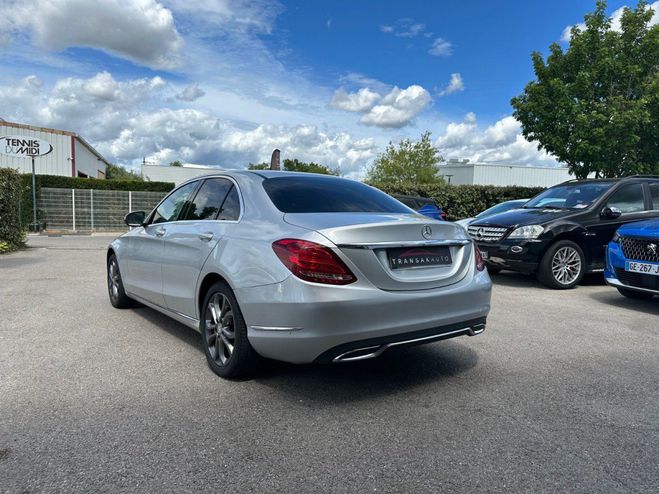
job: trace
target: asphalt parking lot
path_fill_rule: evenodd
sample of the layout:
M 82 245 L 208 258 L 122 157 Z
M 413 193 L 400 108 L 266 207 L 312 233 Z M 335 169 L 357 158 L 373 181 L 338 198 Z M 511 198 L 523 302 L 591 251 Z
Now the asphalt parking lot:
M 594 276 L 576 290 L 560 292 L 544 289 L 532 278 L 508 272 L 494 277 L 493 307 L 485 334 L 388 352 L 378 360 L 331 366 L 299 366 L 267 362 L 251 380 L 227 381 L 216 377 L 207 367 L 197 333 L 150 309 L 115 310 L 109 305 L 105 284 L 105 251 L 109 237 L 31 237 L 28 250 L 0 257 L 0 492 L 9 492 L 471 492 L 657 492 L 659 480 L 659 301 L 628 301 Z

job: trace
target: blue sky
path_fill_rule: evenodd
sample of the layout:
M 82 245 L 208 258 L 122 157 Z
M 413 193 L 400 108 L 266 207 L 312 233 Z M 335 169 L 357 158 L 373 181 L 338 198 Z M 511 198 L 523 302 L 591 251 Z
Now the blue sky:
M 360 177 L 389 140 L 413 137 L 428 129 L 445 158 L 466 158 L 475 161 L 556 166 L 556 161 L 523 139 L 508 102 L 533 78 L 529 54 L 535 49 L 544 53 L 555 40 L 566 46 L 565 29 L 583 21 L 583 14 L 594 9 L 594 1 L 575 0 L 491 2 L 364 1 L 186 0 L 105 0 L 101 2 L 78 0 L 0 0 L 3 15 L 0 19 L 0 118 L 80 132 L 110 159 L 134 168 L 144 157 L 151 162 L 165 164 L 173 160 L 234 168 L 268 159 L 273 147 L 279 147 L 284 155 L 340 167 L 344 175 Z M 625 1 L 610 1 L 608 9 L 615 22 Z

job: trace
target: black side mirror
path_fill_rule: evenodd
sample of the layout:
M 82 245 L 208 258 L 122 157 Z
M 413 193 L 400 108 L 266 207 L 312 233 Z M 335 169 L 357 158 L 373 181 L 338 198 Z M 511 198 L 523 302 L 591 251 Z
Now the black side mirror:
M 124 222 L 130 227 L 138 227 L 143 225 L 145 220 L 146 214 L 144 211 L 135 211 L 127 214 L 124 218 Z
M 606 206 L 608 207 L 603 208 L 601 212 L 601 216 L 604 218 L 609 219 L 615 219 L 621 216 L 622 212 L 619 208 L 615 207 L 610 207 Z

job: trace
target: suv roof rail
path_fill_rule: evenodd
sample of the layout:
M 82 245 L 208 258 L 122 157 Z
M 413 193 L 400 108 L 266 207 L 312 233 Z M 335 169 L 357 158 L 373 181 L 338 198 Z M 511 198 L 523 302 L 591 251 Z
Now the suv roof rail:
M 623 177 L 623 179 L 640 178 L 655 178 L 659 179 L 659 175 L 651 174 L 636 174 L 634 175 Z

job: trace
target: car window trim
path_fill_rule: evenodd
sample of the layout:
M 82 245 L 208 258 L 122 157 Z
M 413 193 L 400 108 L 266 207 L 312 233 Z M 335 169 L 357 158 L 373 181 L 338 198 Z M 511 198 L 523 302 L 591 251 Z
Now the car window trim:
M 192 201 L 187 201 L 188 203 L 184 209 L 180 216 L 176 221 L 182 222 L 187 221 L 212 221 L 216 220 L 221 208 L 233 187 L 234 183 L 226 177 L 218 177 L 214 176 L 212 177 L 206 177 L 200 180 L 201 184 L 195 190 L 195 195 Z M 220 208 L 218 208 L 218 212 L 211 218 L 201 219 L 184 219 L 187 215 L 188 209 L 190 204 L 193 203 L 204 184 L 209 181 L 218 179 L 222 179 L 231 182 L 231 184 L 227 192 L 223 198 L 220 204 Z
M 215 221 L 230 222 L 238 222 L 241 216 L 242 208 L 241 200 L 240 199 L 240 195 L 236 186 L 232 184 L 224 198 L 216 214 L 214 219 Z M 235 186 L 239 197 L 239 211 L 238 220 L 225 220 L 219 219 L 219 215 L 222 213 L 224 204 L 225 204 Z
M 659 199 L 656 206 L 656 208 L 652 197 L 651 185 L 656 185 L 659 189 L 659 181 L 655 180 L 652 181 L 648 181 L 646 184 L 649 202 L 648 205 L 648 208 L 649 206 L 651 211 L 659 211 Z
M 192 193 L 196 194 L 199 187 L 199 182 L 204 181 L 199 179 L 193 179 L 195 180 L 190 180 L 183 183 L 171 190 L 153 209 L 147 218 L 147 221 L 145 221 L 144 226 L 149 226 L 153 225 L 152 221 L 155 214 L 160 205 L 166 201 L 169 197 L 177 191 L 184 186 L 197 181 L 197 186 L 193 189 Z M 177 218 L 177 219 L 159 223 L 158 224 L 163 224 L 172 223 L 179 220 L 178 219 L 181 215 L 181 210 Z M 187 203 L 186 205 L 182 211 L 187 209 Z
M 619 182 L 615 188 L 610 193 L 606 198 L 603 203 L 602 207 L 607 207 L 611 198 L 619 191 L 626 187 L 636 185 L 640 185 L 643 195 L 643 203 L 644 211 L 621 212 L 621 216 L 635 214 L 639 214 L 643 213 L 648 212 L 647 208 L 648 206 L 647 199 L 648 199 L 646 191 L 645 182 L 639 181 L 633 181 L 631 182 Z
M 193 202 L 206 180 L 204 179 L 199 179 L 196 187 L 191 194 L 192 200 L 188 199 L 184 207 L 179 213 L 179 214 L 175 220 L 172 220 L 173 222 L 180 221 L 186 216 L 192 202 Z
M 189 220 L 177 219 L 176 222 L 186 222 L 190 221 L 194 222 L 201 221 L 220 221 L 224 223 L 238 223 L 241 221 L 244 214 L 244 201 L 242 195 L 241 189 L 237 182 L 233 177 L 225 175 L 213 175 L 195 179 L 200 182 L 215 178 L 221 178 L 229 180 L 237 190 L 239 202 L 240 212 L 237 220 L 220 220 L 216 219 L 219 214 L 219 210 L 214 220 Z M 154 214 L 158 206 L 172 194 L 176 190 L 186 184 L 190 183 L 192 179 L 181 184 L 175 189 L 170 192 L 153 210 L 149 217 L 149 221 L 152 214 Z M 165 222 L 157 224 L 165 224 Z M 195 189 L 195 195 L 197 190 Z M 223 206 L 224 200 L 222 204 Z

